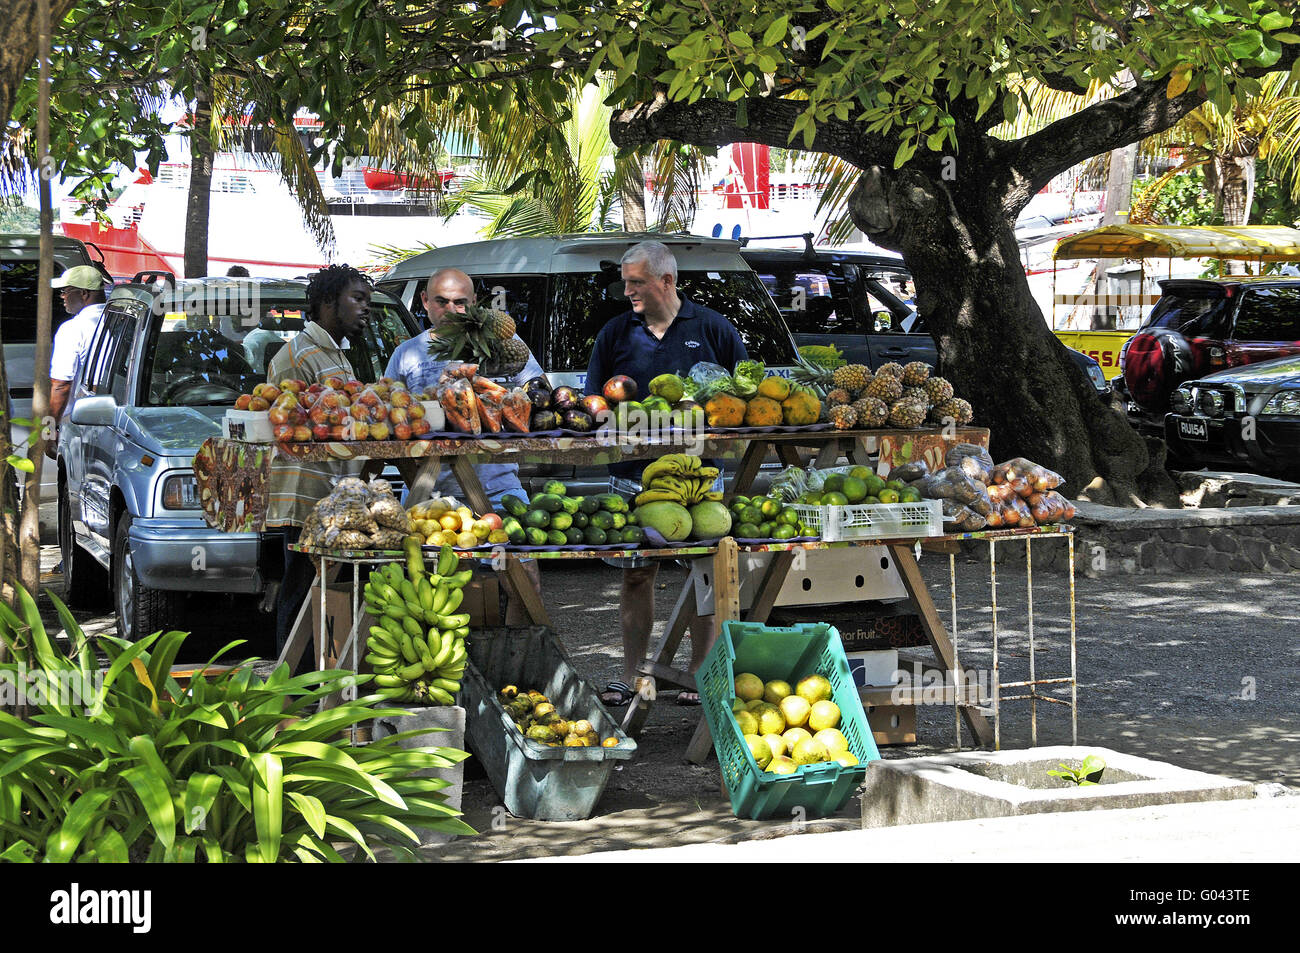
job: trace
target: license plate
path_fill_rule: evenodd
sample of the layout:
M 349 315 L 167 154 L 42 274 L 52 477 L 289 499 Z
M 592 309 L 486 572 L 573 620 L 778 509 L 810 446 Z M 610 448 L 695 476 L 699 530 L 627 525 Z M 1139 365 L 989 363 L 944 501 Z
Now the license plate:
M 1183 439 L 1204 441 L 1208 440 L 1207 420 L 1197 418 L 1178 420 L 1178 434 Z

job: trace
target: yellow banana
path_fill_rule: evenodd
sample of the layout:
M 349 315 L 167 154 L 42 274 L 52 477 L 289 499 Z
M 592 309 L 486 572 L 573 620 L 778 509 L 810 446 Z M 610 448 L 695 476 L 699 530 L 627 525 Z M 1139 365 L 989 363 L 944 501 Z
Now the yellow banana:
M 714 480 L 720 475 L 720 470 L 716 467 L 700 467 L 691 473 L 692 478 Z
M 468 624 L 471 617 L 469 613 L 463 613 L 461 614 L 451 615 L 440 617 L 437 622 L 438 628 L 444 630 L 455 629 Z
M 431 605 L 431 612 L 436 615 L 441 614 L 453 589 L 454 588 L 445 580 L 436 588 Z
M 453 705 L 455 700 L 453 695 L 436 686 L 431 685 L 426 689 L 429 697 L 443 705 Z
M 418 678 L 423 675 L 425 670 L 423 664 L 418 661 L 407 666 L 398 669 L 397 675 L 409 681 Z
M 454 613 L 460 606 L 464 598 L 465 592 L 463 588 L 457 588 L 452 590 L 447 601 L 442 608 L 441 613 L 443 615 Z
M 433 687 L 439 688 L 454 695 L 460 690 L 460 684 L 459 680 L 440 678 L 434 678 L 430 684 Z
M 443 668 L 451 657 L 457 643 L 455 639 L 449 633 L 444 635 L 440 650 L 435 657 L 435 670 L 439 670 Z
M 661 501 L 674 502 L 678 502 L 681 498 L 681 494 L 675 490 L 660 489 L 656 488 L 654 489 L 646 490 L 637 495 L 634 501 L 637 506 L 644 505 L 648 503 Z

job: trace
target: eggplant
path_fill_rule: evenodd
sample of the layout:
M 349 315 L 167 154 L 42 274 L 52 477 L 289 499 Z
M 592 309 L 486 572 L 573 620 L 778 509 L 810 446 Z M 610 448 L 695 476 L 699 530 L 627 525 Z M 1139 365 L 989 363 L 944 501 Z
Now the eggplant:
M 595 427 L 594 419 L 581 409 L 571 409 L 563 412 L 561 416 L 561 426 L 565 429 L 581 432 L 591 432 Z
M 531 414 L 530 425 L 530 430 L 534 432 L 549 431 L 559 429 L 561 424 L 559 415 L 552 410 L 536 410 Z
M 601 412 L 608 412 L 610 408 L 609 402 L 602 395 L 587 395 L 581 399 L 579 407 L 595 419 L 599 419 Z
M 562 386 L 555 389 L 552 393 L 551 408 L 560 412 L 580 408 L 581 395 L 572 387 Z
M 549 410 L 552 405 L 552 389 L 547 379 L 543 375 L 529 380 L 523 385 L 525 393 L 532 405 L 534 411 Z

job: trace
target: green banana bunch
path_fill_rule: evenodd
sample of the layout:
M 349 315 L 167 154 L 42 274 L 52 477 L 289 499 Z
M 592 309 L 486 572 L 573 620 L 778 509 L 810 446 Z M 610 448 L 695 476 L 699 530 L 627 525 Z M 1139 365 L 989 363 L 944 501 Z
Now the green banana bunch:
M 702 466 L 699 457 L 682 454 L 671 454 L 653 461 L 643 472 L 643 491 L 634 499 L 637 506 L 658 501 L 667 501 L 687 506 L 706 500 L 721 501 L 722 494 L 711 489 L 720 473 L 719 468 Z
M 666 475 L 685 475 L 699 469 L 701 465 L 701 458 L 688 454 L 669 454 L 658 458 L 650 463 L 643 471 L 641 480 L 643 487 L 649 487 L 657 476 Z

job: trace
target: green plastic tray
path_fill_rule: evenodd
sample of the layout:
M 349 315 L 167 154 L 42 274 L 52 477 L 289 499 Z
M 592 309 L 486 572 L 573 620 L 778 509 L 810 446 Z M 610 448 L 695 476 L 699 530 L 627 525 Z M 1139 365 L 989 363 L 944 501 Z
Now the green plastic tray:
M 755 623 L 727 621 L 696 677 L 723 777 L 735 815 L 754 819 L 820 817 L 840 811 L 864 779 L 867 762 L 881 758 L 853 681 L 837 630 L 827 623 L 805 623 L 789 627 L 771 627 Z M 748 671 L 767 681 L 779 678 L 794 683 L 800 678 L 813 673 L 824 675 L 833 687 L 832 699 L 841 710 L 841 729 L 860 764 L 848 767 L 834 763 L 807 765 L 790 775 L 769 774 L 758 767 L 731 712 L 735 676 Z

